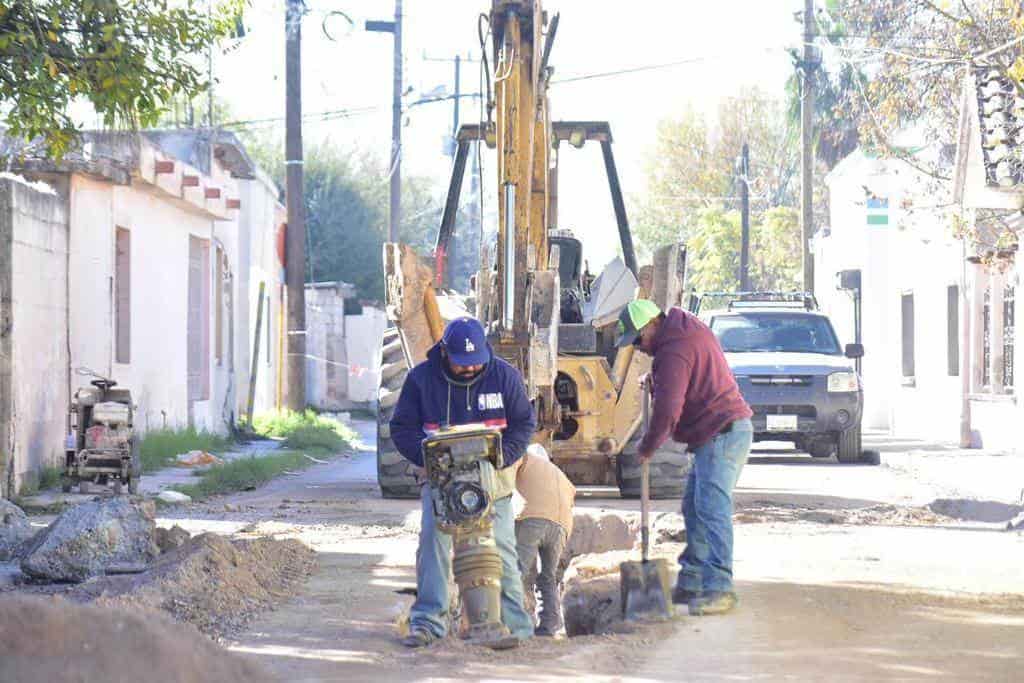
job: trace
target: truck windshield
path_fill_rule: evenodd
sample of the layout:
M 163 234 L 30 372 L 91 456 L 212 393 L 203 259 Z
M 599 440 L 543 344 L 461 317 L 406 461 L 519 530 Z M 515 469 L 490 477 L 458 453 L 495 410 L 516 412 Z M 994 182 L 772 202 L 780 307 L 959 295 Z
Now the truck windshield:
M 747 313 L 716 316 L 711 320 L 711 328 L 727 353 L 764 352 L 811 353 L 837 355 L 843 354 L 829 320 L 822 316 L 801 314 L 797 315 L 785 312 L 751 312 Z

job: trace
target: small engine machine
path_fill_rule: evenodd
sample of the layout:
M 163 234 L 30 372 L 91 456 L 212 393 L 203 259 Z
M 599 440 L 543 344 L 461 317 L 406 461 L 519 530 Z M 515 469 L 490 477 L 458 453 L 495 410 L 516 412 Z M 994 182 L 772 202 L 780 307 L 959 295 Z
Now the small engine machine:
M 74 485 L 78 485 L 82 493 L 89 493 L 91 483 L 103 486 L 112 485 L 115 494 L 120 494 L 125 484 L 131 494 L 138 493 L 141 470 L 139 443 L 133 431 L 133 408 L 130 390 L 117 388 L 114 380 L 96 375 L 90 371 L 78 371 L 95 377 L 88 386 L 79 388 L 72 400 L 70 408 L 71 428 L 65 451 L 65 469 L 62 479 L 62 490 L 69 493 Z
M 433 505 L 435 523 L 439 531 L 453 536 L 453 574 L 459 589 L 464 617 L 469 624 L 463 637 L 470 642 L 498 649 L 513 646 L 516 641 L 501 620 L 501 593 L 502 563 L 495 541 L 491 516 L 496 488 L 496 472 L 503 462 L 501 435 L 499 431 L 481 426 L 460 426 L 446 429 L 423 440 L 424 462 Z

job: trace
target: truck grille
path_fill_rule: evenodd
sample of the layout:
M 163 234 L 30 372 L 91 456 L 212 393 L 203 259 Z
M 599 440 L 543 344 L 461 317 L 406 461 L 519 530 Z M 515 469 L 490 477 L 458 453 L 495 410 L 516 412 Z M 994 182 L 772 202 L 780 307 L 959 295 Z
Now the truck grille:
M 817 418 L 817 411 L 815 407 L 811 405 L 756 405 L 750 407 L 756 416 L 775 415 L 795 415 L 799 417 L 810 418 Z
M 749 377 L 750 384 L 762 386 L 768 385 L 779 386 L 800 386 L 802 387 L 811 386 L 813 380 L 813 376 L 801 375 L 753 375 Z

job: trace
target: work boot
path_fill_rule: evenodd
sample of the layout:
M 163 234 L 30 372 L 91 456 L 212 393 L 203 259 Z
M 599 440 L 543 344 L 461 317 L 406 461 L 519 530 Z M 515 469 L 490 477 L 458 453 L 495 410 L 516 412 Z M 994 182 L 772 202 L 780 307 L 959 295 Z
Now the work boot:
M 676 586 L 672 593 L 672 603 L 679 605 L 688 605 L 693 600 L 701 596 L 700 591 L 693 591 Z
M 731 611 L 738 603 L 738 596 L 733 592 L 717 592 L 709 592 L 693 599 L 689 603 L 689 614 L 692 616 L 704 616 L 725 614 Z
M 406 647 L 414 649 L 424 648 L 428 646 L 438 639 L 435 635 L 426 629 L 418 628 L 414 628 L 410 632 L 401 642 Z
M 554 627 L 542 625 L 535 629 L 534 635 L 540 637 L 554 637 L 561 628 L 561 626 L 557 625 Z

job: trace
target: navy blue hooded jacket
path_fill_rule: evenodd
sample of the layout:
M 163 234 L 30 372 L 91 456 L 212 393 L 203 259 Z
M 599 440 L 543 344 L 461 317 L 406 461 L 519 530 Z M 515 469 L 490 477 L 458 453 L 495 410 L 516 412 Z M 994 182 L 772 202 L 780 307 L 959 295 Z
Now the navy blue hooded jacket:
M 536 429 L 536 419 L 519 372 L 507 362 L 491 353 L 491 360 L 479 376 L 470 382 L 461 382 L 449 377 L 439 343 L 430 349 L 426 360 L 411 370 L 404 383 L 390 425 L 391 437 L 398 451 L 407 459 L 419 466 L 423 465 L 421 443 L 429 433 L 439 430 L 443 425 L 455 426 L 474 423 L 501 428 L 505 467 L 511 465 L 522 456 Z

